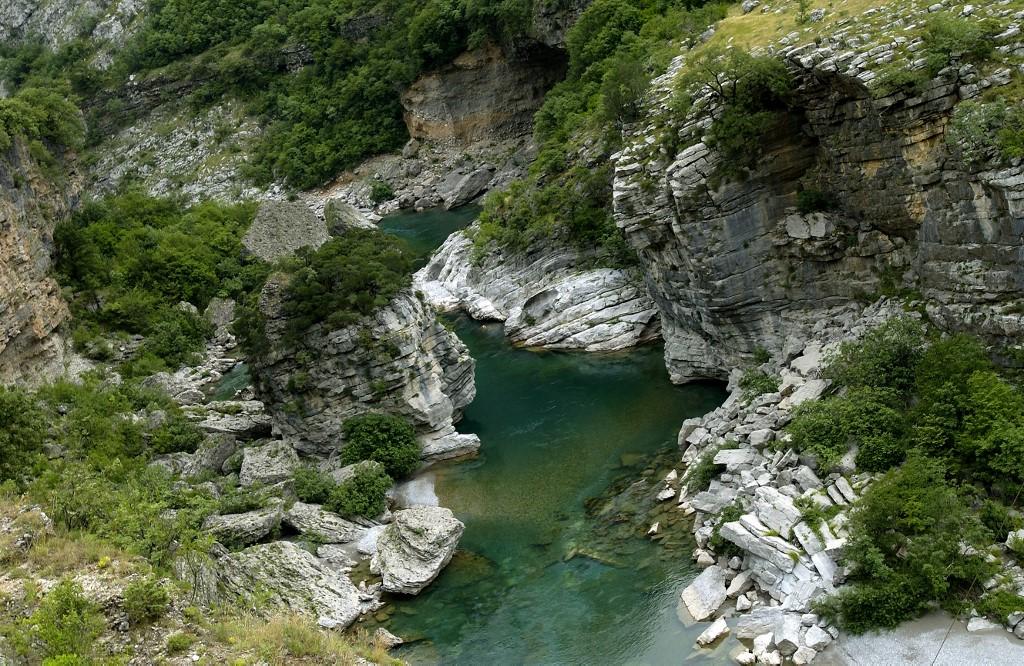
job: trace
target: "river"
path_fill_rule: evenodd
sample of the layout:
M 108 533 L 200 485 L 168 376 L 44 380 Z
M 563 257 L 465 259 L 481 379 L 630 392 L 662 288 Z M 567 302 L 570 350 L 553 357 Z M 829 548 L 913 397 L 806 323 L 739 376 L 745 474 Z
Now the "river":
M 621 353 L 595 354 L 527 351 L 509 345 L 499 324 L 479 324 L 459 316 L 452 324 L 476 360 L 477 395 L 458 428 L 479 435 L 483 448 L 476 459 L 437 466 L 412 484 L 417 495 L 428 498 L 433 494 L 467 526 L 459 550 L 451 564 L 428 589 L 413 599 L 392 598 L 376 619 L 411 642 L 398 656 L 413 663 L 483 664 L 676 664 L 689 656 L 700 662 L 725 661 L 724 652 L 694 653 L 692 645 L 703 626 L 685 628 L 676 617 L 677 593 L 698 573 L 690 557 L 694 545 L 688 524 L 675 510 L 652 499 L 659 482 L 679 458 L 674 438 L 683 419 L 713 410 L 726 396 L 720 384 L 671 385 L 663 365 L 660 346 L 653 345 Z M 381 229 L 403 237 L 434 238 L 415 250 L 427 253 L 467 219 L 452 220 L 445 212 L 385 217 Z M 657 520 L 663 527 L 656 541 L 645 536 L 647 525 Z M 424 227 L 442 225 L 441 232 Z

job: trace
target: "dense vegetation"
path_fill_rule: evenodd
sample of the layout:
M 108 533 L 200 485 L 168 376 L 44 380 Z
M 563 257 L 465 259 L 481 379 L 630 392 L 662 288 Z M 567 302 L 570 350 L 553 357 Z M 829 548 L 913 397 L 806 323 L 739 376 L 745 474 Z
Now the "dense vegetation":
M 830 361 L 825 373 L 841 391 L 821 401 L 799 407 L 789 428 L 793 447 L 814 455 L 827 471 L 854 445 L 858 469 L 886 473 L 866 491 L 850 517 L 851 540 L 844 557 L 854 569 L 848 579 L 852 584 L 823 605 L 822 610 L 852 631 L 893 626 L 937 603 L 956 611 L 969 607 L 1006 610 L 1007 603 L 1024 610 L 1024 599 L 1007 600 L 979 584 L 998 572 L 998 561 L 988 562 L 988 545 L 1005 540 L 1007 533 L 1021 525 L 1020 515 L 1011 509 L 1024 483 L 1024 393 L 996 372 L 978 340 L 962 335 L 934 339 L 919 322 L 908 318 L 892 320 L 865 335 L 859 342 L 845 343 Z
M 113 353 L 109 339 L 110 334 L 145 336 L 141 348 L 126 368 L 129 374 L 142 375 L 187 363 L 200 351 L 210 330 L 206 321 L 198 314 L 214 296 L 240 298 L 260 285 L 266 273 L 266 266 L 243 255 L 241 239 L 254 214 L 253 204 L 225 205 L 209 202 L 187 208 L 172 200 L 153 198 L 137 192 L 130 192 L 87 204 L 69 220 L 59 225 L 55 233 L 57 273 L 61 283 L 71 291 L 70 301 L 75 320 L 74 338 L 79 348 L 95 358 L 109 359 Z
M 541 149 L 528 178 L 505 191 L 492 194 L 487 200 L 475 242 L 479 257 L 492 242 L 518 250 L 549 238 L 575 246 L 596 263 L 621 267 L 635 260 L 611 217 L 611 174 L 608 157 L 621 146 L 623 126 L 636 120 L 640 102 L 651 78 L 664 69 L 680 43 L 692 43 L 707 26 L 725 15 L 725 5 L 651 0 L 595 0 L 566 34 L 570 63 L 567 79 L 550 90 L 535 118 L 535 133 Z
M 370 413 L 347 419 L 342 426 L 346 445 L 342 451 L 342 461 L 349 464 L 365 460 L 373 460 L 382 464 L 389 475 L 396 479 L 407 477 L 418 468 L 420 460 L 420 447 L 416 439 L 414 430 L 411 424 L 403 418 L 389 414 Z

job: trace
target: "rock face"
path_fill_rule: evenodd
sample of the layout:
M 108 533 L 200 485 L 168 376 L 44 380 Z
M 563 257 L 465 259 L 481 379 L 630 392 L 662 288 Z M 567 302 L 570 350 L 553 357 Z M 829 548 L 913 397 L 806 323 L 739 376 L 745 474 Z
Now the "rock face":
M 456 548 L 465 526 L 447 508 L 422 506 L 396 512 L 392 523 L 383 530 L 378 539 L 376 552 L 371 560 L 371 571 L 378 573 L 383 577 L 383 589 L 390 592 L 406 594 L 416 594 L 433 581 L 450 560 Z
M 1009 79 L 1008 71 L 983 79 L 969 66 L 948 69 L 917 97 L 903 92 L 876 99 L 866 85 L 876 64 L 854 51 L 842 52 L 837 44 L 790 46 L 780 49 L 797 81 L 794 107 L 763 139 L 764 154 L 746 179 L 715 183 L 710 177 L 721 158 L 699 140 L 708 121 L 692 114 L 676 126 L 687 147 L 668 156 L 641 131 L 616 160 L 615 219 L 643 261 L 651 293 L 661 311 L 667 363 L 674 381 L 725 375 L 762 346 L 774 355 L 794 355 L 811 338 L 814 325 L 865 296 L 880 293 L 884 281 L 919 290 L 927 298 L 930 318 L 948 330 L 969 327 L 976 333 L 1007 339 L 1022 332 L 1022 319 L 1014 306 L 1024 297 L 1024 272 L 1020 271 L 1021 225 L 1024 220 L 1024 166 L 989 171 L 966 165 L 944 137 L 955 104 Z M 800 191 L 819 191 L 835 202 L 829 211 L 801 214 L 795 209 Z M 667 92 L 679 58 L 667 76 L 655 81 L 655 89 Z
M 71 172 L 66 177 L 66 181 L 58 185 L 43 177 L 23 142 L 16 139 L 11 148 L 0 156 L 0 385 L 20 382 L 33 384 L 52 379 L 63 372 L 65 347 L 57 329 L 70 316 L 58 285 L 51 275 L 54 227 L 69 212 L 79 188 L 77 173 Z
M 52 48 L 56 48 L 80 36 L 84 28 L 92 25 L 90 38 L 106 47 L 100 54 L 99 64 L 106 64 L 107 49 L 123 46 L 128 36 L 135 27 L 135 19 L 142 11 L 144 4 L 141 0 L 87 0 L 83 2 L 67 0 L 10 0 L 0 5 L 0 41 L 8 42 L 32 38 L 41 38 Z
M 369 411 L 382 411 L 399 414 L 409 419 L 419 431 L 425 450 L 437 459 L 461 454 L 480 446 L 476 437 L 455 434 L 453 424 L 475 395 L 474 362 L 463 343 L 436 320 L 435 312 L 409 290 L 400 293 L 387 305 L 351 326 L 327 332 L 319 324 L 308 331 L 302 340 L 307 352 L 300 354 L 280 344 L 287 323 L 280 312 L 284 285 L 280 278 L 270 278 L 261 295 L 260 307 L 267 319 L 266 332 L 272 350 L 253 363 L 253 371 L 264 394 L 277 432 L 302 452 L 329 455 L 343 447 L 342 423 L 348 418 Z M 303 361 L 311 355 L 315 362 Z
M 223 555 L 216 562 L 216 576 L 221 588 L 231 595 L 250 601 L 258 590 L 265 596 L 266 602 L 273 606 L 318 617 L 321 624 L 342 628 L 349 626 L 361 614 L 359 592 L 347 577 L 323 566 L 313 555 L 291 542 L 281 541 L 254 546 L 237 553 Z
M 264 201 L 260 206 L 250 227 L 242 240 L 243 247 L 253 255 L 267 262 L 271 262 L 292 254 L 302 247 L 317 249 L 330 238 L 325 221 L 319 218 L 303 203 L 283 201 Z
M 402 95 L 405 121 L 411 137 L 464 144 L 485 139 L 505 139 L 530 133 L 533 113 L 540 107 L 545 92 L 565 74 L 566 59 L 563 52 L 540 45 L 510 55 L 493 44 L 459 55 L 450 65 L 420 77 Z
M 476 263 L 473 259 L 473 243 L 465 233 L 460 232 L 450 236 L 425 267 L 414 276 L 414 286 L 435 307 L 443 311 L 462 309 L 475 319 L 504 321 L 507 335 L 514 341 L 526 345 L 558 349 L 613 350 L 633 346 L 657 337 L 659 326 L 657 311 L 638 275 L 619 269 L 578 269 L 579 257 L 574 251 L 553 245 L 520 255 L 491 252 Z

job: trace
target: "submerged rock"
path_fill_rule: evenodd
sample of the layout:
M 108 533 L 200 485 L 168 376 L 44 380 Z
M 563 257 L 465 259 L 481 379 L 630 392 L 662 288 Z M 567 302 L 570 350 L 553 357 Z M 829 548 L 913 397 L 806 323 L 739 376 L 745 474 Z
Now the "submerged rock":
M 377 549 L 371 561 L 371 570 L 383 577 L 383 589 L 389 592 L 416 595 L 431 582 L 449 562 L 457 546 L 464 529 L 463 523 L 455 518 L 449 509 L 441 507 L 415 507 L 395 512 L 393 523 L 383 529 L 377 541 Z
M 704 570 L 681 594 L 681 601 L 692 618 L 698 622 L 706 620 L 714 614 L 726 599 L 726 585 L 723 571 L 718 565 L 713 565 Z

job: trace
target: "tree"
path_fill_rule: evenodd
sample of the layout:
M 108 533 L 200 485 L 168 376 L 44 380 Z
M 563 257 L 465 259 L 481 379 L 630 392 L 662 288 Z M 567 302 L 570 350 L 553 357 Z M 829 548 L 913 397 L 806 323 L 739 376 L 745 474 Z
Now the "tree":
M 345 447 L 342 451 L 341 457 L 343 462 L 350 464 L 365 460 L 374 460 L 384 465 L 385 470 L 391 477 L 399 479 L 409 475 L 418 468 L 421 452 L 413 428 L 405 419 L 393 415 L 374 413 L 368 413 L 346 420 L 343 425 Z

